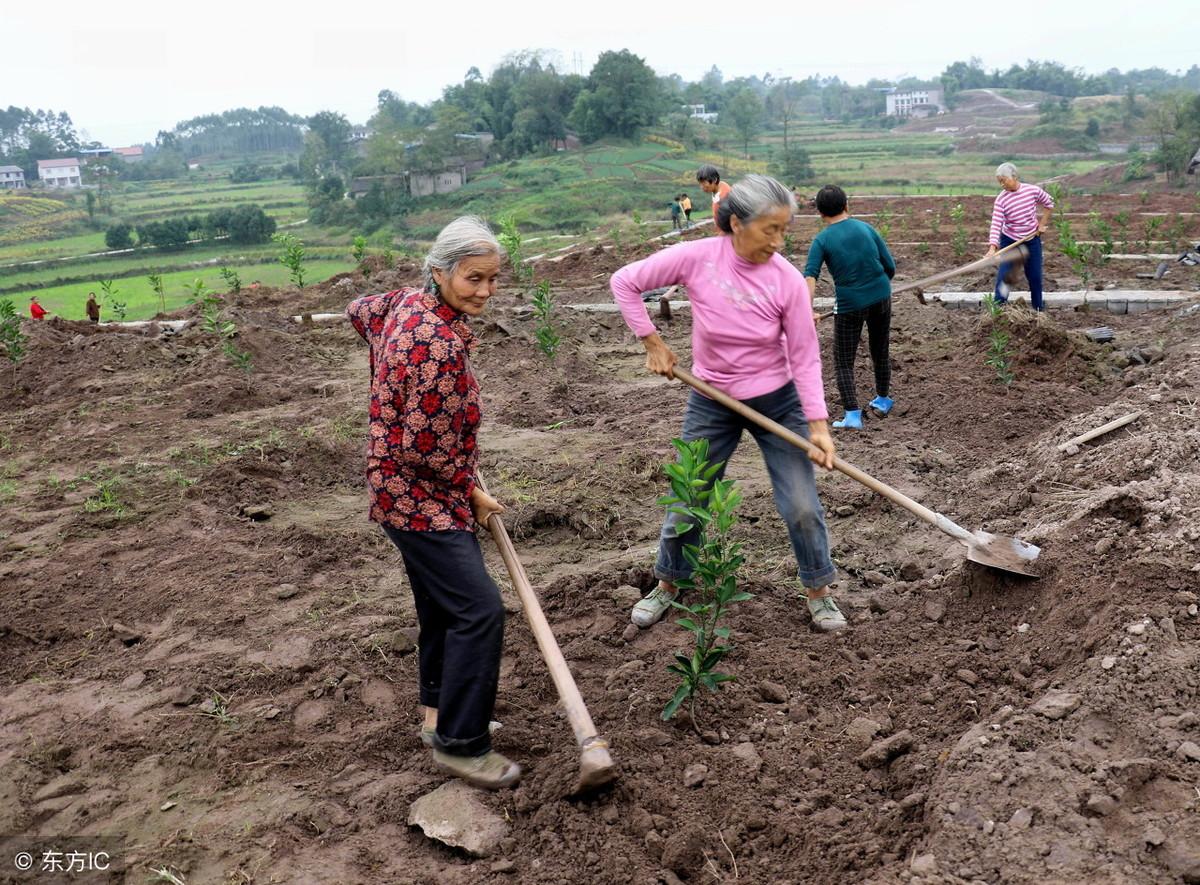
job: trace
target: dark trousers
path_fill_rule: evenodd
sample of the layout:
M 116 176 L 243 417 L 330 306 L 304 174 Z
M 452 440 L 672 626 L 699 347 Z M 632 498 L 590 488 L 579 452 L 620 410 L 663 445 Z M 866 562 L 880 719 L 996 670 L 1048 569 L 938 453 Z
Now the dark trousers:
M 867 326 L 869 350 L 874 371 L 876 393 L 880 396 L 888 397 L 890 389 L 890 358 L 889 353 L 891 302 L 890 297 L 862 309 L 836 313 L 834 319 L 834 351 L 836 379 L 843 408 L 847 411 L 859 411 L 854 374 L 855 362 L 864 322 Z
M 1031 304 L 1034 310 L 1043 311 L 1043 254 L 1041 237 L 1037 236 L 1025 244 L 1028 250 L 1028 257 L 1024 266 L 1024 272 L 1030 288 Z M 1002 291 L 1001 284 L 1012 262 L 1006 262 L 998 266 L 994 289 L 994 297 L 1000 302 L 1007 301 L 1007 291 Z M 1004 248 L 1017 241 L 1001 233 L 999 247 Z
M 418 643 L 419 653 L 420 704 L 439 710 L 434 746 L 452 755 L 479 756 L 491 750 L 489 727 L 496 697 L 503 633 L 504 611 L 498 587 L 486 571 L 476 535 L 465 531 L 399 531 L 385 525 L 383 529 L 402 555 L 413 593 L 420 626 Z

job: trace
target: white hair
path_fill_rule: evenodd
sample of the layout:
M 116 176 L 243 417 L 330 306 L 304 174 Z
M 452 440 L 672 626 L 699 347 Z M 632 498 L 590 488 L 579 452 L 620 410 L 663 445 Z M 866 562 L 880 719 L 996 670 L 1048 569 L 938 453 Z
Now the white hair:
M 1009 178 L 1018 179 L 1018 169 L 1012 162 L 1004 162 L 997 167 L 995 174 L 997 178 Z
M 732 231 L 730 218 L 736 216 L 743 222 L 751 221 L 770 211 L 781 208 L 787 208 L 790 217 L 795 214 L 797 207 L 794 194 L 775 179 L 768 176 L 757 174 L 749 174 L 735 184 L 718 206 L 717 227 L 728 234 Z
M 431 292 L 435 291 L 434 269 L 441 270 L 446 276 L 452 275 L 461 261 L 468 257 L 488 255 L 502 255 L 500 243 L 484 220 L 477 216 L 469 215 L 460 217 L 447 224 L 441 231 L 424 259 L 423 276 L 425 290 Z

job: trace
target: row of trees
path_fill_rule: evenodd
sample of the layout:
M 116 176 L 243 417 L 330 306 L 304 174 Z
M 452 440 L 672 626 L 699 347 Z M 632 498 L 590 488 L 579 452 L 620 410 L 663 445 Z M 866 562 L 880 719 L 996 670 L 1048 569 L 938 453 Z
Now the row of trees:
M 276 222 L 257 205 L 248 204 L 232 208 L 222 208 L 204 215 L 197 215 L 140 223 L 135 227 L 127 222 L 120 222 L 109 227 L 104 238 L 109 249 L 130 248 L 136 244 L 154 246 L 165 249 L 177 249 L 185 247 L 193 240 L 226 237 L 233 243 L 241 245 L 268 242 L 276 230 Z
M 10 106 L 0 111 L 0 165 L 17 165 L 23 169 L 28 180 L 36 178 L 37 161 L 64 156 L 80 148 L 80 140 L 69 114 L 50 110 L 34 110 Z
M 973 57 L 968 61 L 958 61 L 946 67 L 939 79 L 948 97 L 961 90 L 987 88 L 1011 88 L 1041 91 L 1068 98 L 1110 94 L 1155 94 L 1173 91 L 1200 91 L 1200 65 L 1193 65 L 1182 75 L 1172 73 L 1160 68 L 1136 69 L 1125 72 L 1113 68 L 1102 74 L 1091 75 L 1077 68 L 1070 68 L 1053 61 L 1028 61 L 1026 65 L 1013 64 L 1006 70 L 985 70 L 980 59 Z
M 256 109 L 240 108 L 225 111 L 221 113 L 204 115 L 177 123 L 170 131 L 159 131 L 157 145 L 179 150 L 185 158 L 217 154 L 248 154 L 260 152 L 297 152 L 302 149 L 306 122 L 304 117 L 291 114 L 282 108 L 262 106 Z

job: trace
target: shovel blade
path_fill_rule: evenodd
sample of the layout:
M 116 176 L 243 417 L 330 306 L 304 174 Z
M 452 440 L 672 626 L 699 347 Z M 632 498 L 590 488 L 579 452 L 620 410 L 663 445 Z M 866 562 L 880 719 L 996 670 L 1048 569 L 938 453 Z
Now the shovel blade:
M 1032 567 L 1041 551 L 1039 547 L 1014 537 L 995 535 L 980 530 L 975 533 L 976 542 L 968 546 L 968 559 L 979 564 L 1035 579 L 1041 576 Z

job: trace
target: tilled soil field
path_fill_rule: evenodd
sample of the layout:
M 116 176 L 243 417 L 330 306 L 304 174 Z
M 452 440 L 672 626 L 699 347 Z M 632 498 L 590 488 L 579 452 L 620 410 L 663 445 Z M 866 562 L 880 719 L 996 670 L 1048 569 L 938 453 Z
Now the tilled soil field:
M 734 683 L 699 704 L 696 724 L 658 718 L 674 684 L 665 668 L 688 634 L 670 623 L 630 632 L 627 609 L 649 586 L 671 439 L 680 429 L 685 392 L 643 370 L 641 348 L 614 313 L 561 312 L 564 353 L 551 365 L 534 349 L 528 309 L 511 292 L 496 296 L 482 320 L 476 364 L 485 400 L 482 466 L 591 712 L 621 766 L 616 786 L 595 796 L 570 796 L 579 756 L 500 560 L 485 533 L 481 540 L 509 606 L 495 743 L 527 769 L 519 789 L 479 797 L 508 827 L 490 856 L 478 859 L 442 846 L 407 825 L 410 803 L 445 782 L 417 737 L 415 616 L 398 555 L 367 517 L 362 469 L 367 387 L 367 351 L 348 326 L 300 326 L 290 313 L 342 309 L 356 294 L 416 282 L 411 265 L 292 291 L 243 292 L 230 307 L 254 371 L 235 370 L 198 325 L 174 337 L 59 321 L 28 325 L 31 354 L 0 389 L 0 881 L 23 881 L 9 864 L 16 851 L 70 837 L 108 835 L 121 864 L 105 881 L 213 883 L 1095 882 L 1200 883 L 1200 310 L 1124 315 L 1008 310 L 1016 381 L 1005 389 L 985 365 L 988 327 L 980 315 L 897 299 L 893 343 L 895 413 L 839 440 L 841 455 L 965 526 L 1018 535 L 1043 547 L 1037 582 L 1001 576 L 964 562 L 961 546 L 838 474 L 819 477 L 850 629 L 837 637 L 811 633 L 765 472 L 748 437 L 728 470 L 746 493 L 737 534 L 747 545 L 743 585 L 756 595 L 732 614 Z M 606 275 L 624 259 L 600 251 L 546 267 L 566 302 L 604 299 Z M 1067 455 L 1056 444 L 1135 409 L 1142 418 Z M 665 335 L 686 359 L 690 318 L 678 310 Z M 1091 344 L 1080 331 L 1104 323 L 1116 331 L 1113 345 Z M 827 398 L 839 414 L 826 354 Z

